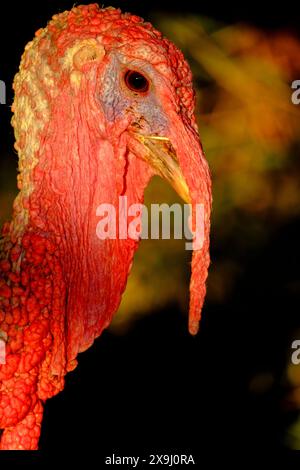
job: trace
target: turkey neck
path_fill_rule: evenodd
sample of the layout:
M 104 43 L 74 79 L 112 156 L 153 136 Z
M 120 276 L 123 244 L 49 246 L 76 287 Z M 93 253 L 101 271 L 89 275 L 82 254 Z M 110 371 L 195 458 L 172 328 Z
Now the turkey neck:
M 84 98 L 71 102 L 63 92 L 52 111 L 51 119 L 40 137 L 40 145 L 35 154 L 37 163 L 31 172 L 28 185 L 20 191 L 14 206 L 15 213 L 12 228 L 12 238 L 20 241 L 25 234 L 36 235 L 45 240 L 50 240 L 56 248 L 55 257 L 61 268 L 63 283 L 61 289 L 65 292 L 64 313 L 64 334 L 67 362 L 71 368 L 78 352 L 86 350 L 109 323 L 120 302 L 134 254 L 139 243 L 130 239 L 123 240 L 115 239 L 100 240 L 95 232 L 98 224 L 97 209 L 101 203 L 110 204 L 118 211 L 119 195 L 127 196 L 128 204 L 142 202 L 144 190 L 152 173 L 147 165 L 128 152 L 127 147 L 126 132 L 122 129 L 114 136 L 110 130 L 102 128 L 99 124 L 99 115 L 90 120 L 81 117 L 86 114 Z

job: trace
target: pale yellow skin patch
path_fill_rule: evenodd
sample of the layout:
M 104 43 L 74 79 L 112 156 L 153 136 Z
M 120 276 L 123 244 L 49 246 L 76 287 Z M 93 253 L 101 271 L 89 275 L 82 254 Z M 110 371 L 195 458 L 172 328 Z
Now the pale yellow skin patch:
M 102 61 L 105 55 L 105 50 L 103 46 L 95 39 L 88 39 L 79 42 L 67 52 L 65 59 L 65 66 L 73 69 L 70 74 L 70 82 L 73 89 L 76 93 L 79 90 L 81 82 L 82 74 L 85 65 L 90 62 L 97 61 L 99 62 Z
M 94 61 L 98 61 L 98 62 L 102 61 L 105 55 L 105 51 L 104 47 L 95 40 L 92 39 L 88 41 L 81 41 L 82 47 L 76 52 L 73 58 L 73 63 L 76 69 L 82 70 L 84 66 L 87 62 Z M 82 44 L 84 42 L 86 44 Z

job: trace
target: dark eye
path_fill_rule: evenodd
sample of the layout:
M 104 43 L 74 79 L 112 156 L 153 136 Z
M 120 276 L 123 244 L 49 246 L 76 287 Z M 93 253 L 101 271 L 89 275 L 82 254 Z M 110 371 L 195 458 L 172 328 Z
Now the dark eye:
M 149 89 L 149 82 L 147 78 L 145 76 L 138 72 L 133 70 L 128 70 L 125 74 L 124 79 L 126 84 L 129 89 L 135 92 L 142 93 L 146 93 Z

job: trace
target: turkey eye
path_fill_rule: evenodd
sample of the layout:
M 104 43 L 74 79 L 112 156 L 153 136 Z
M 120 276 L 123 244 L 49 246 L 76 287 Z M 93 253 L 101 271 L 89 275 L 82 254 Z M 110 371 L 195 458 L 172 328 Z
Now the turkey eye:
M 145 76 L 140 73 L 136 71 L 130 70 L 128 70 L 125 75 L 124 79 L 126 84 L 129 89 L 135 92 L 144 93 L 148 91 L 149 87 L 149 82 Z

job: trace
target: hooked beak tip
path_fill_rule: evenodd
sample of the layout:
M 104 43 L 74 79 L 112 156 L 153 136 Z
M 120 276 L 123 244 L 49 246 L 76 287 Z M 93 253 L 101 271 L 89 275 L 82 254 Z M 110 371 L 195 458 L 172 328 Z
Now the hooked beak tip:
M 169 138 L 161 136 L 152 135 L 145 135 L 134 132 L 133 134 L 135 139 L 143 145 L 144 152 L 139 156 L 145 160 L 163 179 L 167 180 L 177 193 L 181 197 L 185 203 L 191 204 L 191 199 L 188 186 L 181 169 L 174 149 Z

